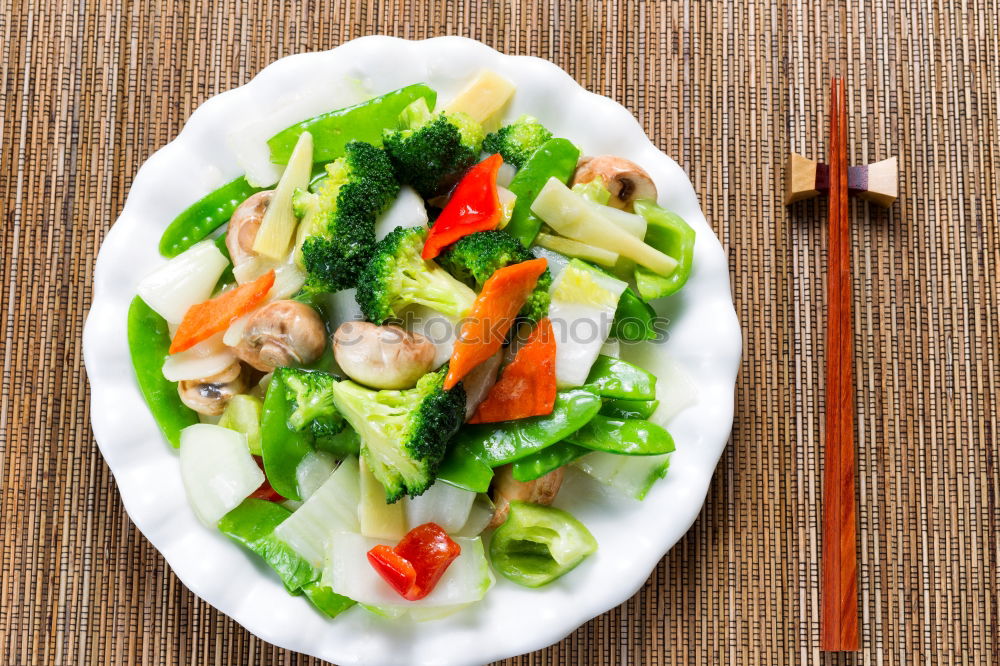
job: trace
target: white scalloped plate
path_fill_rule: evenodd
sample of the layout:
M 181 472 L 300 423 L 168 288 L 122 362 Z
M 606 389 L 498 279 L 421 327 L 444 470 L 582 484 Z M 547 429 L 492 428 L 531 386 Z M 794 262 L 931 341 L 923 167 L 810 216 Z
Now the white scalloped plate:
M 189 589 L 266 641 L 341 664 L 451 664 L 482 663 L 547 647 L 587 621 L 625 601 L 641 587 L 662 556 L 681 538 L 698 514 L 731 429 L 735 380 L 741 349 L 741 336 L 731 298 L 726 256 L 700 210 L 693 187 L 679 166 L 651 143 L 629 111 L 609 99 L 587 92 L 557 66 L 537 58 L 505 56 L 473 40 L 451 37 L 415 42 L 375 36 L 355 40 L 327 52 L 294 55 L 275 62 L 244 86 L 211 98 L 194 112 L 177 138 L 150 157 L 135 176 L 124 210 L 104 240 L 95 269 L 93 302 L 84 333 L 84 356 L 90 383 L 93 432 L 116 480 L 128 514 Z M 652 174 L 659 190 L 661 204 L 683 216 L 696 229 L 695 269 L 683 292 L 663 302 L 662 310 L 672 318 L 668 338 L 654 357 L 668 355 L 687 373 L 697 389 L 697 401 L 669 424 L 677 445 L 668 476 L 641 503 L 609 495 L 581 476 L 570 477 L 558 501 L 588 525 L 600 544 L 598 553 L 564 578 L 541 590 L 529 590 L 500 579 L 482 604 L 447 619 L 416 625 L 385 620 L 358 608 L 327 621 L 301 597 L 290 597 L 270 571 L 220 534 L 201 526 L 186 503 L 176 453 L 162 438 L 140 394 L 131 369 L 126 341 L 126 311 L 142 275 L 164 261 L 157 253 L 157 240 L 171 219 L 193 201 L 242 172 L 225 137 L 235 122 L 260 122 L 293 109 L 333 108 L 356 101 L 358 81 L 374 94 L 425 81 L 447 101 L 477 69 L 494 69 L 518 84 L 509 117 L 528 112 L 590 154 L 613 153 L 635 160 Z

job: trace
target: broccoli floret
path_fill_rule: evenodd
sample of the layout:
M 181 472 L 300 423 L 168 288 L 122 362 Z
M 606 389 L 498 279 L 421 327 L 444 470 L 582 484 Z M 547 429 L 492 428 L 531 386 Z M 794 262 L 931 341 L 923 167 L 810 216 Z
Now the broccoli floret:
M 478 232 L 465 236 L 449 247 L 438 258 L 439 264 L 459 280 L 478 290 L 495 271 L 506 266 L 535 258 L 535 256 L 516 239 L 504 230 Z M 535 288 L 519 314 L 535 323 L 547 315 L 550 300 L 549 291 L 552 281 L 551 274 L 547 268 L 539 277 Z
M 377 325 L 399 317 L 400 311 L 409 304 L 421 304 L 445 315 L 456 317 L 464 315 L 471 307 L 477 295 L 469 287 L 457 280 L 435 262 L 422 259 L 421 253 L 428 231 L 421 227 L 397 227 L 374 246 L 371 257 L 361 273 L 356 299 L 364 316 Z
M 338 380 L 330 373 L 285 367 L 277 370 L 272 381 L 281 381 L 286 389 L 286 395 L 289 405 L 288 426 L 294 430 L 307 433 L 309 439 L 316 448 L 342 456 L 357 453 L 359 449 L 357 437 L 351 428 L 345 421 L 335 406 L 333 388 Z
M 286 394 L 293 408 L 288 420 L 290 425 L 296 430 L 300 431 L 315 421 L 323 421 L 321 427 L 325 429 L 336 428 L 335 433 L 342 425 L 343 421 L 333 402 L 333 388 L 337 380 L 329 373 L 292 368 L 285 368 L 280 375 L 286 387 Z
M 297 191 L 293 201 L 293 207 L 297 215 L 302 216 L 297 239 L 296 259 L 306 270 L 308 276 L 304 290 L 308 293 L 334 292 L 355 286 L 360 271 L 375 241 L 375 219 L 394 199 L 399 189 L 388 158 L 384 151 L 370 144 L 355 141 L 347 144 L 344 156 L 326 166 L 327 176 L 316 184 L 313 192 Z
M 383 139 L 384 146 L 392 162 L 396 176 L 401 183 L 409 184 L 427 200 L 447 191 L 478 158 L 483 138 L 482 126 L 465 113 L 447 113 L 431 114 L 425 99 L 421 98 L 407 107 L 400 116 L 400 130 L 386 130 Z
M 490 153 L 499 153 L 506 162 L 520 169 L 538 148 L 552 137 L 552 133 L 535 118 L 528 115 L 523 115 L 513 123 L 502 127 L 498 130 L 486 136 L 482 146 L 483 151 Z
M 337 407 L 361 438 L 361 452 L 373 474 L 385 488 L 387 502 L 395 502 L 405 495 L 413 497 L 422 493 L 432 484 L 438 467 L 446 451 L 447 441 L 459 427 L 464 417 L 466 397 L 461 383 L 449 391 L 442 387 L 447 368 L 447 364 L 439 371 L 423 376 L 412 390 L 372 390 L 350 381 L 338 382 L 333 389 Z

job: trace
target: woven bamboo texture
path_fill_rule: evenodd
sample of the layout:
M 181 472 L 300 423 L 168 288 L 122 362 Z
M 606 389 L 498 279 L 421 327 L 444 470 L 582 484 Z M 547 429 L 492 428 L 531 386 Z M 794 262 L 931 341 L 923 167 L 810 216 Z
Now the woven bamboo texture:
M 0 0 L 0 192 L 2 239 L 0 434 L 0 664 L 315 664 L 262 642 L 188 592 L 130 522 L 92 437 L 80 342 L 97 248 L 122 206 L 133 175 L 146 157 L 177 134 L 193 108 L 220 91 L 242 84 L 273 59 L 377 32 L 415 38 L 459 33 L 508 52 L 552 59 L 587 87 L 632 109 L 655 142 L 689 172 L 709 220 L 728 251 L 734 296 L 745 342 L 733 434 L 699 519 L 632 600 L 583 626 L 556 646 L 509 664 L 840 663 L 998 663 L 998 555 L 1000 551 L 997 393 L 1000 383 L 997 150 L 1000 133 L 1000 35 L 995 1 L 866 0 L 848 4 L 800 0 L 725 2 L 399 2 L 267 3 L 171 0 L 143 3 Z M 828 79 L 837 70 L 846 77 L 851 163 L 900 156 L 900 200 L 888 213 L 852 202 L 855 375 L 857 400 L 861 651 L 857 656 L 823 656 L 819 651 L 819 578 L 824 341 L 825 203 L 781 206 L 784 156 L 792 149 L 818 158 L 825 154 Z

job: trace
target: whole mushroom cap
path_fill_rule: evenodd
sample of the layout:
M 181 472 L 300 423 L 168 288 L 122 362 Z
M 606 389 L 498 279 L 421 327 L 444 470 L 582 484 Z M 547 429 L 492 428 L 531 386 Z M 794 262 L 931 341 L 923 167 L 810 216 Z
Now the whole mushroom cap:
M 641 199 L 657 200 L 657 190 L 649 174 L 637 164 L 625 158 L 609 155 L 586 157 L 581 159 L 574 174 L 572 185 L 589 183 L 596 178 L 600 177 L 612 195 L 607 205 L 624 210 L 632 210 L 634 201 Z
M 198 413 L 211 416 L 221 415 L 232 396 L 246 392 L 248 385 L 248 375 L 240 361 L 236 361 L 225 369 L 213 376 L 201 379 L 180 381 L 178 385 L 178 393 L 183 403 Z
M 334 334 L 333 345 L 335 359 L 343 372 L 356 382 L 377 389 L 401 389 L 412 388 L 421 377 L 432 369 L 436 349 L 433 344 L 422 335 L 408 332 L 397 326 L 378 326 L 369 322 L 346 322 L 340 326 Z
M 252 248 L 258 231 L 267 209 L 273 196 L 273 189 L 253 194 L 237 207 L 230 219 L 226 237 L 226 246 L 235 267 L 257 255 Z
M 312 307 L 294 300 L 279 300 L 267 304 L 255 311 L 248 319 L 241 340 L 233 350 L 240 359 L 259 370 L 268 372 L 278 367 L 310 364 L 322 355 L 326 342 L 326 329 L 320 317 Z

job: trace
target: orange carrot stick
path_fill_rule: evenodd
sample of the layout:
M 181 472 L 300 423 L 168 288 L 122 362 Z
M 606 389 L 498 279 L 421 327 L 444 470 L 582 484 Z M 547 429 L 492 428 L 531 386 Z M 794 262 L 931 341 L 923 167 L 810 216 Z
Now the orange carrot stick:
M 511 326 L 547 265 L 547 260 L 540 258 L 511 265 L 496 271 L 485 283 L 462 327 L 451 357 L 448 374 L 445 379 L 444 387 L 449 390 L 474 368 L 499 350 Z
M 207 301 L 191 306 L 187 311 L 175 334 L 169 349 L 170 354 L 181 352 L 210 337 L 227 329 L 231 323 L 253 309 L 262 302 L 275 282 L 275 271 L 271 270 L 253 282 L 243 285 Z
M 491 388 L 487 397 L 479 406 L 469 423 L 490 423 L 550 414 L 554 406 L 557 390 L 555 369 L 556 343 L 551 320 L 543 318 L 532 332 L 525 344 L 517 353 L 513 361 L 503 369 L 500 380 Z

